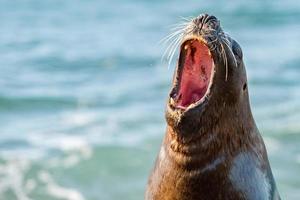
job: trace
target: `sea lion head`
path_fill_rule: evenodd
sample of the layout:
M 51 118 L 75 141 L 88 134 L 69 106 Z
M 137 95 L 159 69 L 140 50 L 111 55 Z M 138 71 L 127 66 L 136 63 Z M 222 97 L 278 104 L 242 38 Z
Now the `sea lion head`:
M 181 31 L 179 35 L 180 51 L 178 61 L 173 80 L 173 84 L 168 99 L 166 110 L 166 119 L 169 126 L 173 128 L 176 132 L 185 135 L 210 131 L 214 127 L 218 124 L 220 117 L 232 117 L 226 113 L 242 112 L 239 106 L 249 108 L 246 73 L 244 65 L 242 49 L 238 43 L 222 30 L 219 20 L 213 15 L 203 14 L 189 21 Z

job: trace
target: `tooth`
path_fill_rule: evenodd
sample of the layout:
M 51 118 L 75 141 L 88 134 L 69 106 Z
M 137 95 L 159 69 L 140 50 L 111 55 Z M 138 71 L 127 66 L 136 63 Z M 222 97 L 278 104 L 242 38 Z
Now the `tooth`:
M 171 105 L 175 104 L 174 100 L 171 96 L 170 100 L 170 104 L 173 104 Z

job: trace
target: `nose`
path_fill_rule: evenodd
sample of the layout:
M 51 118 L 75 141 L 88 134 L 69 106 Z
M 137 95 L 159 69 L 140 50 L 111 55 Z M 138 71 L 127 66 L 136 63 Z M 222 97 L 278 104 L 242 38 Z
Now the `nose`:
M 199 27 L 200 31 L 202 28 L 204 31 L 207 30 L 217 30 L 220 26 L 219 20 L 214 16 L 213 15 L 205 14 L 201 14 L 193 20 L 194 24 Z

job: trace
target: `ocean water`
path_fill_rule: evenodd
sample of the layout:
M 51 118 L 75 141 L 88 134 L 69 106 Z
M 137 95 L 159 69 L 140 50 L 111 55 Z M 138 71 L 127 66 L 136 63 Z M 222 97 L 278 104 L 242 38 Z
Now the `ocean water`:
M 300 3 L 296 0 L 276 1 L 272 0 L 260 1 L 188 1 L 105 0 L 95 1 L 63 0 L 0 0 L 0 200 L 142 200 L 147 179 L 160 145 L 165 130 L 164 109 L 167 94 L 169 90 L 175 62 L 168 69 L 166 61 L 160 61 L 165 47 L 158 42 L 170 32 L 170 26 L 181 21 L 181 17 L 196 16 L 204 12 L 216 15 L 221 21 L 224 30 L 239 42 L 243 49 L 247 69 L 252 109 L 258 126 L 265 140 L 270 160 L 279 191 L 283 199 L 296 200 L 300 199 L 300 32 Z

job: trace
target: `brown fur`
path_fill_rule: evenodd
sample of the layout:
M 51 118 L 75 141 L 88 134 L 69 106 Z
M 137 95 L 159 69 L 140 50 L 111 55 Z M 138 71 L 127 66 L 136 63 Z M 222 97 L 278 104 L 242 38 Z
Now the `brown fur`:
M 233 65 L 233 58 L 227 48 L 226 53 L 228 60 L 228 79 L 224 78 L 226 73 L 224 63 L 215 49 L 212 53 L 216 69 L 209 95 L 204 103 L 186 111 L 175 109 L 169 99 L 166 111 L 167 129 L 154 169 L 150 176 L 145 196 L 145 200 L 213 200 L 217 199 L 232 200 L 280 199 L 276 187 L 270 167 L 264 143 L 255 124 L 251 111 L 248 94 L 246 74 L 240 47 L 233 39 L 229 38 L 238 66 Z M 175 74 L 173 91 L 178 83 L 182 58 L 180 58 Z M 203 15 L 199 17 L 210 17 L 207 15 Z

